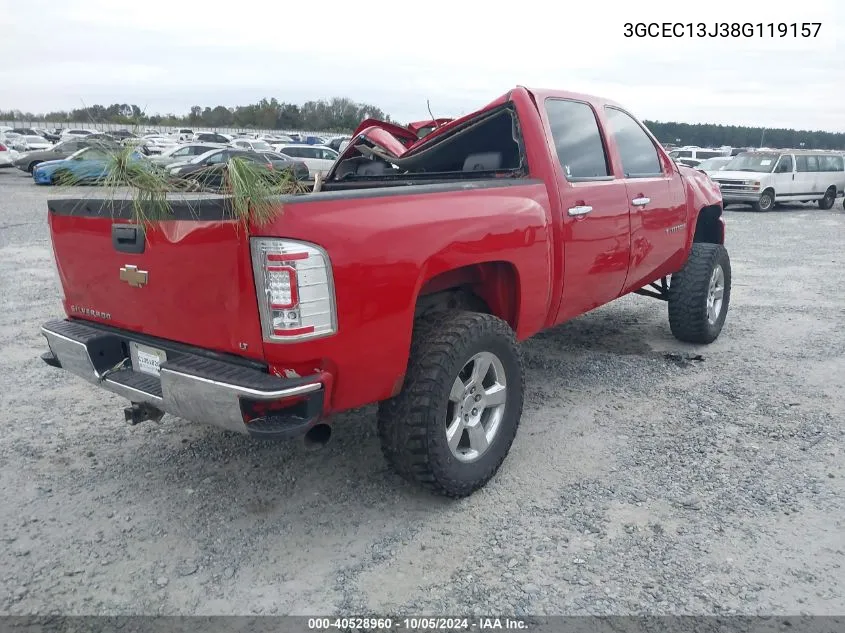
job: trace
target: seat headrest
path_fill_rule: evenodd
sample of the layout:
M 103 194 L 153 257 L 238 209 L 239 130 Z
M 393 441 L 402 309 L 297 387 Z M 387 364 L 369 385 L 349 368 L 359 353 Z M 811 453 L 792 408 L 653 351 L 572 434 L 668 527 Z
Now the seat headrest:
M 377 176 L 382 175 L 385 173 L 387 165 L 385 163 L 377 161 L 366 161 L 359 165 L 356 172 L 360 176 Z
M 478 153 L 469 155 L 464 162 L 463 171 L 490 171 L 500 169 L 502 161 L 502 154 L 499 152 L 488 152 L 484 153 Z

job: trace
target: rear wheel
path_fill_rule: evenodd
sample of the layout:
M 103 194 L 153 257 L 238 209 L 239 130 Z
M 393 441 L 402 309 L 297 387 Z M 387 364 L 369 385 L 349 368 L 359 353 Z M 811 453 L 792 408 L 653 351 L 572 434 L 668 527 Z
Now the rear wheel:
M 505 322 L 489 314 L 456 311 L 420 318 L 416 325 L 404 388 L 399 395 L 381 404 L 378 417 L 379 436 L 385 458 L 400 475 L 437 493 L 456 498 L 468 496 L 486 484 L 497 472 L 510 449 L 520 421 L 523 405 L 524 378 L 521 355 L 512 330 Z
M 825 210 L 831 209 L 834 205 L 836 198 L 836 188 L 832 186 L 826 190 L 824 197 L 818 200 L 818 205 L 820 209 Z
M 730 301 L 731 281 L 731 266 L 727 251 L 723 245 L 706 243 L 694 243 L 689 259 L 682 270 L 672 275 L 669 291 L 668 306 L 670 329 L 675 337 L 683 342 L 706 344 L 713 342 L 718 337 L 725 322 Z
M 775 203 L 775 195 L 773 190 L 769 189 L 762 192 L 757 202 L 752 205 L 755 211 L 762 212 L 768 211 L 772 209 Z

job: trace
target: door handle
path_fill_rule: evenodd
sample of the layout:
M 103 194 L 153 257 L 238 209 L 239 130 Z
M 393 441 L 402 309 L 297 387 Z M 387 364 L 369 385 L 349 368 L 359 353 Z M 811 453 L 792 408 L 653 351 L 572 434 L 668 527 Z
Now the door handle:
M 650 203 L 650 198 L 646 197 L 637 197 L 639 198 L 634 198 L 631 202 L 634 206 L 638 206 L 640 207 L 645 206 Z
M 568 209 L 568 215 L 576 217 L 581 216 L 588 214 L 593 210 L 592 206 L 582 205 L 578 205 L 580 206 L 575 206 Z

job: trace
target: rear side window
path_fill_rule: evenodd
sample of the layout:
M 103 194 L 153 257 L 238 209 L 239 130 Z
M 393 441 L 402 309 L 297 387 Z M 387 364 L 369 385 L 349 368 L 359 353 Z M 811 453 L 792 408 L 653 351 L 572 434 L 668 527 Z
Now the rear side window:
M 723 155 L 719 152 L 713 151 L 698 151 L 695 156 L 700 159 L 706 159 L 720 156 Z
M 651 139 L 635 119 L 623 111 L 608 107 L 606 109 L 611 133 L 619 149 L 625 178 L 656 176 L 662 175 L 661 163 L 656 149 Z
M 554 141 L 558 158 L 567 179 L 594 178 L 608 177 L 610 175 L 604 146 L 595 115 L 591 107 L 586 103 L 562 99 L 547 99 L 545 105 L 552 137 Z
M 672 153 L 673 157 L 684 158 L 691 158 L 692 156 L 692 151 L 684 150 L 682 151 L 677 151 Z
M 299 148 L 291 147 L 281 149 L 282 153 L 288 156 L 293 157 L 301 157 L 302 155 L 299 150 Z
M 841 156 L 827 155 L 819 157 L 821 171 L 832 172 L 843 171 L 845 168 L 845 159 Z
M 816 172 L 820 171 L 819 167 L 820 157 L 811 155 L 797 155 L 796 160 L 797 172 Z

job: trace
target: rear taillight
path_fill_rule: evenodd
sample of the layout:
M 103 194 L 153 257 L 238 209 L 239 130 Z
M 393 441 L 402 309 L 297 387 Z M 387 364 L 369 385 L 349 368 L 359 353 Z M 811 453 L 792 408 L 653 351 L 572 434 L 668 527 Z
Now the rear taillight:
M 8 151 L 8 150 L 7 146 L 1 143 L 0 144 L 0 151 Z
M 273 238 L 251 238 L 251 248 L 254 274 L 263 331 L 265 340 L 275 342 L 290 342 L 330 335 L 337 331 L 336 311 L 332 273 L 329 259 L 324 250 L 312 244 Z

